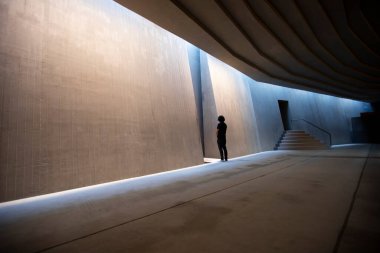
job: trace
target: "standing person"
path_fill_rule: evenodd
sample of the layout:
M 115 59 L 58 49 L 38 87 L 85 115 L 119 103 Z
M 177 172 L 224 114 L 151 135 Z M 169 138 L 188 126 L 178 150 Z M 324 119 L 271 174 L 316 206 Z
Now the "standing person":
M 219 124 L 218 122 L 216 134 L 217 134 L 217 142 L 220 154 L 221 160 L 222 161 L 228 161 L 228 154 L 226 146 L 226 136 L 227 126 L 225 123 L 225 119 L 223 115 L 220 115 L 218 118 Z

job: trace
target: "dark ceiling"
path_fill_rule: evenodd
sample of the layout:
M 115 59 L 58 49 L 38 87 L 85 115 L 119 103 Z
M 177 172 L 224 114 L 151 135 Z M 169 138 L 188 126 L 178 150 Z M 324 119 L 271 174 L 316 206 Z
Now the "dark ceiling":
M 380 35 L 379 17 L 380 13 L 375 0 L 215 0 L 115 0 L 120 4 L 195 45 L 210 54 L 241 71 L 255 80 L 279 85 L 365 101 L 378 101 L 380 97 Z

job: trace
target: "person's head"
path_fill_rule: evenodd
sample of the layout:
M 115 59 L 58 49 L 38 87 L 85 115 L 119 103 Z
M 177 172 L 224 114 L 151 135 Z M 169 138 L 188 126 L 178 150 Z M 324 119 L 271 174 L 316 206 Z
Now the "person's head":
M 219 123 L 220 122 L 224 122 L 225 120 L 224 116 L 223 115 L 219 115 L 218 118 Z

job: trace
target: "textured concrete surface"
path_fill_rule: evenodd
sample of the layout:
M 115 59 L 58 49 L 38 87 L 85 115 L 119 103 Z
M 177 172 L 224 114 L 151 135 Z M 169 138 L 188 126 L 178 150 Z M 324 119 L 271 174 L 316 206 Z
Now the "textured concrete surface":
M 92 1 L 15 0 L 11 1 L 0 1 L 0 195 L 0 202 L 25 197 L 153 173 L 202 163 L 203 161 L 191 69 L 189 59 L 199 54 L 198 49 L 111 1 L 96 0 Z
M 336 146 L 328 151 L 272 151 L 234 159 L 226 163 L 214 163 L 162 174 L 72 191 L 0 204 L 0 252 L 6 252 L 284 252 L 313 252 L 317 253 L 332 252 L 379 252 L 380 219 L 378 215 L 379 202 L 380 158 L 380 146 L 360 145 Z
M 277 100 L 288 100 L 291 118 L 306 118 L 331 132 L 335 144 L 350 142 L 350 119 L 369 109 L 367 104 L 258 83 L 173 35 L 110 0 L 69 0 L 65 1 L 43 0 L 15 1 L 0 1 L 0 123 L 0 202 L 154 173 L 203 163 L 202 150 L 207 157 L 214 158 L 218 156 L 215 132 L 217 114 L 225 114 L 228 123 L 227 144 L 230 156 L 234 157 L 273 149 L 283 131 Z
M 209 1 L 191 1 L 187 0 L 165 1 L 137 0 L 114 0 L 121 4 L 192 43 L 210 54 L 258 81 L 327 94 L 362 100 L 378 101 L 380 94 L 379 86 L 380 42 L 377 17 L 379 10 L 375 1 L 310 0 L 306 1 L 298 0 L 278 1 L 274 0 L 256 1 L 231 0 Z
M 352 128 L 351 117 L 359 117 L 361 112 L 371 111 L 371 107 L 368 103 L 340 98 L 298 90 L 287 88 L 283 88 L 273 85 L 256 82 L 249 79 L 251 90 L 253 105 L 255 109 L 258 130 L 260 134 L 260 142 L 263 150 L 268 150 L 276 143 L 283 130 L 280 112 L 278 104 L 278 100 L 283 100 L 288 101 L 289 119 L 304 119 L 324 129 L 330 133 L 332 137 L 332 145 L 351 143 L 351 134 Z M 295 121 L 292 126 L 294 130 L 304 130 L 321 140 L 328 145 L 329 139 L 327 134 L 317 129 L 302 121 Z
M 249 154 L 273 149 L 284 131 L 279 108 L 278 100 L 288 101 L 289 111 L 289 121 L 293 119 L 304 119 L 328 131 L 332 137 L 332 144 L 340 144 L 351 143 L 351 133 L 352 129 L 351 122 L 351 117 L 359 117 L 361 112 L 372 111 L 368 103 L 340 98 L 319 94 L 257 82 L 209 55 L 201 53 L 202 92 L 204 97 L 203 105 L 205 156 L 210 157 L 219 157 L 216 143 L 215 128 L 217 123 L 216 119 L 218 114 L 223 114 L 229 127 L 227 131 L 227 146 L 233 156 Z M 329 136 L 318 129 L 309 125 L 302 121 L 295 121 L 292 125 L 293 130 L 303 130 L 313 135 L 325 143 L 329 145 Z
M 254 124 L 256 121 L 249 86 L 245 81 L 242 74 L 220 61 L 202 52 L 201 57 L 202 89 L 204 98 L 203 111 L 204 120 L 205 152 L 205 157 L 219 157 L 219 152 L 217 146 L 216 131 L 216 127 L 218 123 L 217 119 L 218 115 L 222 115 L 226 118 L 227 130 L 227 146 L 229 157 L 233 157 L 255 153 L 259 151 L 257 136 L 258 134 Z

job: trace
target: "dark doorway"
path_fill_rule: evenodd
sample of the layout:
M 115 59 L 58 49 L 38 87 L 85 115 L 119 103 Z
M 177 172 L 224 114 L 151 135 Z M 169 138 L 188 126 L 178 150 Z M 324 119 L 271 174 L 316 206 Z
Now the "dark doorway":
M 288 101 L 282 100 L 278 100 L 279 107 L 281 115 L 282 122 L 283 124 L 284 130 L 290 130 L 290 124 L 288 116 L 289 115 L 288 106 Z

